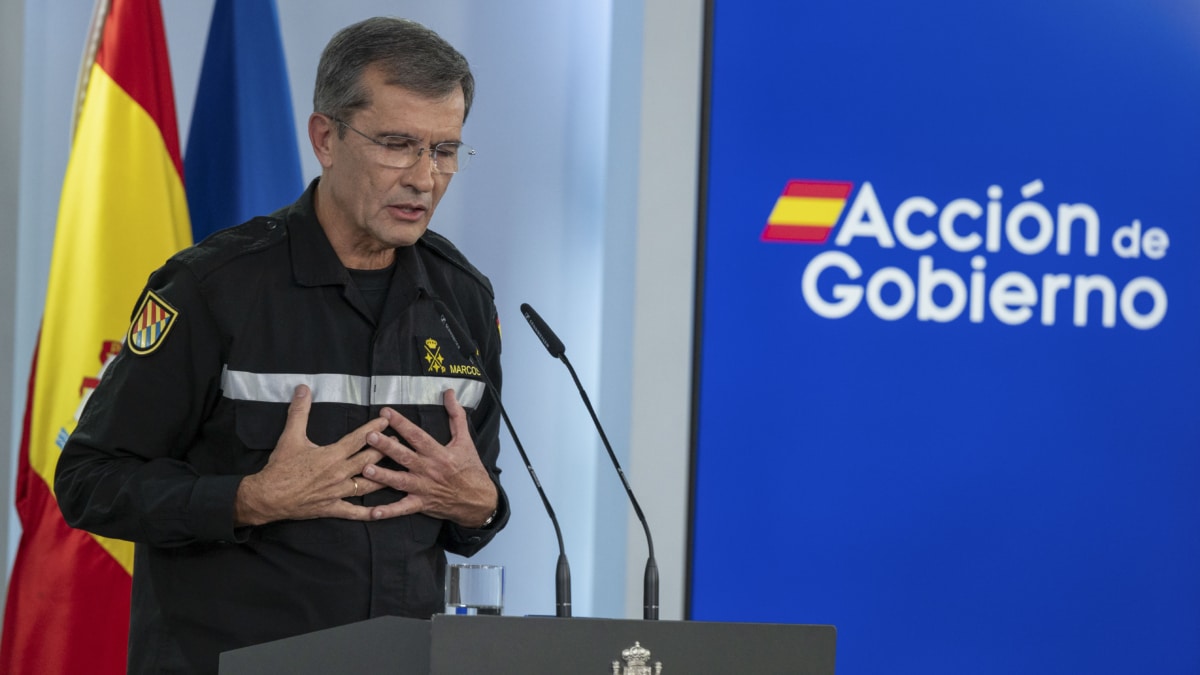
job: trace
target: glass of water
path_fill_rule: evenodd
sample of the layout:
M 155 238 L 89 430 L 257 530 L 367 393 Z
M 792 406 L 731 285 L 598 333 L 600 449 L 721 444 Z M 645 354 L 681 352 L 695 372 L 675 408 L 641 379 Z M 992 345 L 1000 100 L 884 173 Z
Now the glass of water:
M 501 615 L 503 606 L 504 574 L 503 566 L 497 565 L 462 564 L 449 564 L 446 570 L 445 599 L 445 613 L 463 615 Z

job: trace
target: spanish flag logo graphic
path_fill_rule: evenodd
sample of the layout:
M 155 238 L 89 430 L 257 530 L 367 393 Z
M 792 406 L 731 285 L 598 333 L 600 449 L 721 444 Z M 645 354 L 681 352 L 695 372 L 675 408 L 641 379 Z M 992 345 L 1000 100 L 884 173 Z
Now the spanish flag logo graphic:
M 761 236 L 763 241 L 799 242 L 824 244 L 840 217 L 853 186 L 852 182 L 801 180 L 790 180 L 773 208 Z
M 143 355 L 151 353 L 162 343 L 173 324 L 178 312 L 159 297 L 153 291 L 147 291 L 129 329 L 127 339 L 127 346 L 136 354 Z

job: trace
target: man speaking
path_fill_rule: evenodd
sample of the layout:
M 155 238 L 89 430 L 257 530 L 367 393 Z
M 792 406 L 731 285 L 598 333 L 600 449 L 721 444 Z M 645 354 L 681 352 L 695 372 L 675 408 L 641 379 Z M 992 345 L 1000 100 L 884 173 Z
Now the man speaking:
M 153 274 L 135 307 L 123 350 L 107 368 L 62 453 L 54 483 L 61 510 L 71 526 L 136 542 L 129 653 L 129 673 L 215 673 L 219 652 L 382 615 L 428 617 L 442 608 L 445 550 L 469 556 L 488 543 L 510 515 L 497 468 L 499 413 L 473 368 L 462 368 L 473 360 L 500 385 L 500 340 L 491 285 L 452 244 L 426 227 L 453 177 L 475 152 L 462 141 L 462 128 L 471 105 L 475 83 L 466 60 L 437 34 L 411 21 L 375 17 L 335 34 L 321 57 L 307 132 L 323 173 L 293 205 L 224 231 L 174 256 Z

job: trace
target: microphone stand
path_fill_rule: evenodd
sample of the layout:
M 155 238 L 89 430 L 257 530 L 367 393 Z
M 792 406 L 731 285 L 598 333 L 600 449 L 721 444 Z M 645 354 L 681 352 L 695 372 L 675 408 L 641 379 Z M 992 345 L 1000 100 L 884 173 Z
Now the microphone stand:
M 554 511 L 504 407 L 498 390 L 487 375 L 481 363 L 476 362 L 474 353 L 477 349 L 471 344 L 464 344 L 459 341 L 448 320 L 448 311 L 442 311 L 440 317 L 443 325 L 454 341 L 460 352 L 479 372 L 488 390 L 492 395 L 500 411 L 502 419 L 514 443 L 550 519 L 556 536 L 559 552 L 556 569 L 556 617 L 567 618 L 572 617 L 571 587 L 570 570 L 560 525 Z M 464 330 L 464 340 L 469 340 Z
M 588 397 L 574 369 L 564 352 L 559 358 L 567 367 L 581 395 L 583 401 L 599 433 L 601 439 L 627 493 L 637 516 L 644 530 L 648 547 L 648 558 L 644 572 L 643 597 L 644 601 L 643 618 L 647 620 L 657 620 L 659 616 L 659 575 L 655 557 L 653 543 L 648 523 L 621 467 Z
M 648 523 L 596 414 L 588 396 L 565 352 L 565 346 L 549 326 L 528 303 L 521 305 L 521 310 L 534 332 L 550 354 L 565 364 L 595 425 L 612 463 L 628 496 L 645 533 L 648 549 L 648 558 L 644 574 L 643 595 L 644 603 L 643 607 L 644 619 L 656 621 L 659 617 L 659 575 L 655 557 L 653 543 Z

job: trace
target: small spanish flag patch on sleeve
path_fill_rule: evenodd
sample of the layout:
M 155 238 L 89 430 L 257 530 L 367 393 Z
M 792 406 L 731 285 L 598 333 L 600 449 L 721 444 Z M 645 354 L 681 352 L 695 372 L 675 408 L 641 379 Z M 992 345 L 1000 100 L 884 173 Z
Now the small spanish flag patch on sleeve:
M 127 334 L 126 345 L 133 353 L 140 355 L 150 354 L 160 346 L 178 318 L 179 312 L 153 292 L 148 290 L 136 312 Z

